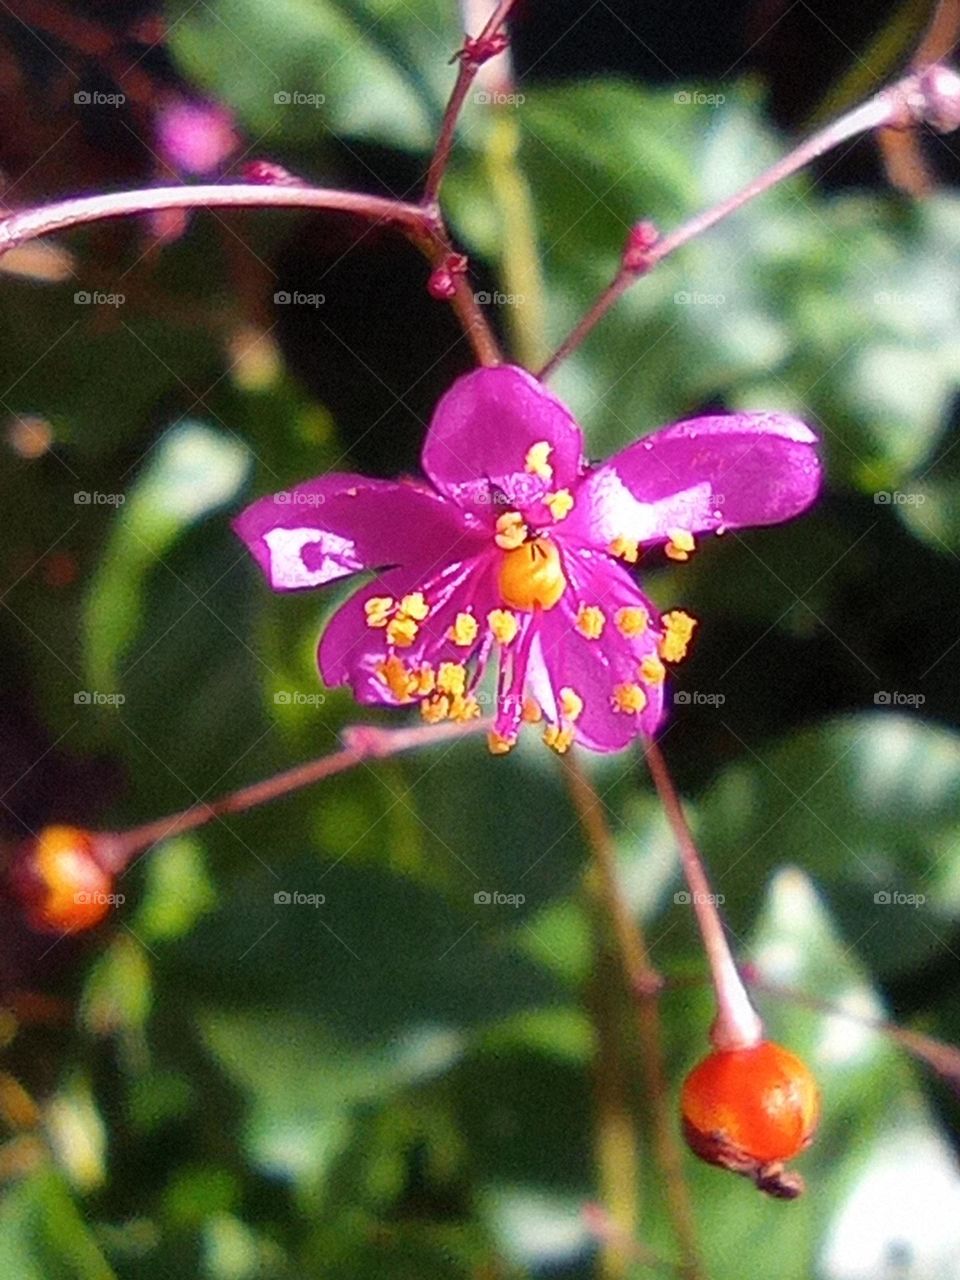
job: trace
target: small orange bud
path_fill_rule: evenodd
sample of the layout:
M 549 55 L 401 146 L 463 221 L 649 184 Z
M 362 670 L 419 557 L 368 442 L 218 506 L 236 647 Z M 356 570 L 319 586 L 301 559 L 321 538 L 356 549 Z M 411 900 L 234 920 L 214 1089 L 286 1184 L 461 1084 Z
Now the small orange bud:
M 114 898 L 113 878 L 97 859 L 94 833 L 75 827 L 56 825 L 43 828 L 36 839 L 27 842 L 17 877 L 27 920 L 31 927 L 39 931 L 63 933 L 92 929 L 105 917 Z
M 803 1191 L 802 1178 L 783 1169 L 783 1164 L 803 1151 L 811 1142 L 819 1120 L 820 1102 L 818 1086 L 807 1066 L 796 1056 L 777 1044 L 765 1041 L 749 1048 L 713 1051 L 686 1077 L 681 1096 L 684 1136 L 692 1151 L 705 1161 L 750 1177 L 761 1190 L 782 1198 L 794 1198 Z

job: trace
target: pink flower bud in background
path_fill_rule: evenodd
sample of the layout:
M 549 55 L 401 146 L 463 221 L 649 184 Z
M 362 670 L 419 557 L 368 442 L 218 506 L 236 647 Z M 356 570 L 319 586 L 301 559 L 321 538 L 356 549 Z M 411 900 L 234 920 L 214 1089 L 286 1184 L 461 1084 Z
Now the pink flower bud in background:
M 156 121 L 158 151 L 165 162 L 179 172 L 196 175 L 207 175 L 220 168 L 239 145 L 239 139 L 231 113 L 222 105 L 182 99 L 173 99 L 158 110 Z

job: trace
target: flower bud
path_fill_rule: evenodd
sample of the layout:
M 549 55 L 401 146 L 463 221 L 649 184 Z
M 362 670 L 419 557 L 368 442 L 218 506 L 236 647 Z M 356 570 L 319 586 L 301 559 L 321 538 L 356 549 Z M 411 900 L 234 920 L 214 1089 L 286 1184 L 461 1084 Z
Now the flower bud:
M 36 931 L 62 933 L 88 930 L 98 925 L 107 913 L 113 899 L 113 877 L 101 864 L 97 857 L 97 836 L 92 832 L 70 826 L 54 825 L 42 829 L 38 836 L 24 843 L 11 873 L 12 886 L 22 904 L 27 922 Z
M 764 1041 L 750 1048 L 713 1051 L 692 1070 L 684 1082 L 681 1099 L 684 1136 L 692 1151 L 705 1161 L 751 1178 L 760 1190 L 782 1198 L 794 1198 L 804 1190 L 800 1176 L 786 1172 L 782 1164 L 802 1152 L 811 1142 L 819 1120 L 820 1100 L 818 1087 L 809 1069 L 798 1057 L 775 1043 Z
M 427 286 L 430 296 L 437 300 L 448 300 L 454 297 L 456 290 L 455 282 L 451 271 L 445 267 L 440 267 L 432 271 L 429 277 Z

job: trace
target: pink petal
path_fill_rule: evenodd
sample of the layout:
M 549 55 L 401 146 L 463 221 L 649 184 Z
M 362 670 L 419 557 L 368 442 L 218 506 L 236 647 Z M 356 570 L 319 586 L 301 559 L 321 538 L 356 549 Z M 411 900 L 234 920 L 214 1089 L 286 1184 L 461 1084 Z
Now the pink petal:
M 473 554 L 482 545 L 477 534 L 470 531 L 462 513 L 450 503 L 425 488 L 335 472 L 254 502 L 233 521 L 234 530 L 244 540 L 275 590 L 298 590 L 320 586 L 356 572 L 401 564 L 431 567 Z
M 576 739 L 589 748 L 603 753 L 622 749 L 640 733 L 652 734 L 663 719 L 663 684 L 643 681 L 637 670 L 644 657 L 657 655 L 657 641 L 662 633 L 657 610 L 640 591 L 629 574 L 611 560 L 588 551 L 567 551 L 563 559 L 569 586 L 558 606 L 542 615 L 539 637 L 532 652 L 528 679 L 531 690 L 548 720 L 556 724 L 561 688 L 570 687 L 583 701 L 583 710 L 576 724 Z M 647 696 L 646 708 L 638 715 L 614 711 L 610 698 L 615 686 L 622 683 L 640 684 Z M 621 607 L 644 608 L 651 622 L 643 635 L 627 638 L 617 629 L 614 615 Z M 577 629 L 576 620 L 580 605 L 599 605 L 607 620 L 599 639 L 588 639 Z
M 518 367 L 505 365 L 479 369 L 460 378 L 441 399 L 432 418 L 422 457 L 423 468 L 438 489 L 466 510 L 485 515 L 489 524 L 505 507 L 525 510 L 538 503 L 545 493 L 576 485 L 582 466 L 582 434 L 570 412 L 531 375 Z M 527 452 L 537 443 L 549 444 L 550 478 L 526 470 Z
M 620 535 L 646 544 L 666 540 L 674 528 L 693 533 L 781 522 L 799 514 L 815 500 L 821 485 L 821 466 L 814 448 L 818 438 L 800 421 L 783 414 L 744 413 L 734 415 L 698 418 L 669 427 L 631 445 L 594 470 L 581 484 L 575 509 L 564 526 L 564 536 L 601 548 Z
M 398 705 L 398 700 L 377 673 L 378 666 L 394 651 L 408 667 L 415 668 L 426 662 L 436 667 L 442 662 L 464 663 L 480 648 L 486 628 L 486 613 L 497 605 L 488 556 L 450 565 L 430 577 L 408 567 L 381 574 L 354 594 L 328 621 L 318 647 L 318 662 L 325 685 L 349 684 L 359 702 Z M 421 590 L 431 611 L 419 627 L 414 645 L 394 650 L 388 645 L 386 628 L 369 627 L 363 605 L 373 597 L 388 596 L 395 600 Z M 471 612 L 479 622 L 476 642 L 469 647 L 455 645 L 447 634 L 459 612 Z

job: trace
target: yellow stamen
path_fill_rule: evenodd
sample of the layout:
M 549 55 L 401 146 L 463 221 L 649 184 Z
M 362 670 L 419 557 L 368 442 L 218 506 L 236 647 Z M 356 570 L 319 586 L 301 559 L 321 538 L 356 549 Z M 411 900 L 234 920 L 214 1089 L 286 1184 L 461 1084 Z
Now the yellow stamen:
M 476 699 L 472 696 L 458 696 L 451 698 L 449 713 L 450 719 L 458 723 L 463 723 L 480 716 L 480 707 Z
M 612 692 L 610 701 L 614 711 L 626 714 L 633 714 L 642 712 L 647 703 L 647 696 L 643 689 L 635 683 L 623 683 L 615 686 Z
M 419 670 L 410 672 L 408 691 L 410 695 L 423 697 L 433 693 L 436 686 L 436 675 L 430 663 L 422 663 Z
M 398 614 L 387 624 L 387 637 L 388 643 L 400 648 L 410 647 L 414 643 L 419 628 L 417 622 L 411 618 Z
M 565 754 L 569 749 L 574 739 L 574 730 L 569 727 L 562 729 L 555 725 L 550 725 L 545 729 L 542 739 L 544 743 L 558 754 Z
M 589 639 L 599 639 L 602 634 L 606 620 L 605 616 L 599 606 L 591 606 L 581 605 L 576 618 L 576 626 L 580 633 Z
M 636 563 L 640 555 L 638 542 L 623 536 L 618 536 L 612 540 L 608 546 L 608 551 L 613 557 L 621 558 L 631 564 Z
M 502 735 L 494 730 L 489 732 L 487 736 L 487 743 L 490 753 L 496 755 L 502 755 L 507 753 L 512 749 L 516 742 L 516 738 L 509 738 Z
M 426 602 L 423 593 L 418 591 L 404 596 L 399 602 L 399 612 L 418 622 L 425 620 L 429 613 L 429 607 Z
M 562 717 L 567 721 L 575 722 L 581 714 L 584 706 L 583 700 L 571 687 L 565 687 L 560 689 L 560 708 Z
M 550 539 L 539 538 L 516 549 L 506 551 L 500 568 L 499 579 L 500 596 L 506 604 L 523 611 L 531 611 L 538 605 L 545 610 L 553 608 L 559 601 L 566 587 L 566 581 L 558 549 Z
M 553 451 L 553 447 L 546 441 L 534 443 L 527 452 L 525 459 L 524 468 L 527 473 L 536 475 L 546 480 L 551 479 L 553 475 L 553 468 L 547 460 Z
M 528 695 L 523 698 L 521 717 L 524 722 L 532 724 L 540 722 L 542 718 L 542 712 L 539 705 L 533 697 Z
M 395 606 L 394 600 L 390 597 L 373 597 L 364 602 L 364 609 L 367 625 L 375 628 L 386 627 L 389 617 Z
M 513 550 L 521 546 L 526 539 L 528 531 L 520 512 L 512 511 L 502 514 L 496 521 L 495 543 L 504 550 Z
M 660 659 L 652 654 L 645 657 L 639 665 L 639 674 L 643 680 L 651 684 L 658 684 L 664 682 L 666 670 Z
M 676 561 L 687 561 L 690 555 L 695 549 L 695 539 L 689 531 L 679 528 L 674 528 L 667 531 L 669 540 L 665 547 L 665 553 L 667 557 Z
M 617 628 L 624 637 L 631 638 L 643 634 L 647 628 L 649 620 L 646 610 L 641 607 L 624 607 L 617 610 L 614 616 L 614 621 Z
M 394 654 L 379 664 L 376 670 L 379 677 L 387 686 L 396 698 L 404 701 L 408 700 L 411 692 L 410 687 L 410 674 L 402 659 Z
M 442 662 L 439 666 L 436 677 L 436 687 L 439 693 L 454 696 L 463 694 L 466 686 L 466 670 L 464 665 L 460 663 Z
M 575 505 L 574 500 L 569 490 L 564 488 L 552 493 L 546 494 L 543 499 L 544 504 L 548 507 L 554 520 L 560 521 L 566 518 Z
M 450 701 L 446 696 L 440 695 L 425 700 L 420 703 L 420 713 L 425 722 L 429 724 L 436 724 L 446 719 L 450 711 Z
M 515 615 L 507 610 L 497 609 L 488 613 L 487 620 L 490 630 L 496 640 L 504 646 L 510 644 L 517 634 L 519 624 Z
M 665 632 L 658 645 L 660 656 L 666 661 L 677 662 L 685 658 L 694 629 L 698 621 L 679 609 L 663 614 L 661 620 L 665 628 Z
M 449 639 L 459 647 L 470 647 L 475 642 L 478 630 L 478 623 L 474 616 L 465 612 L 459 612 L 447 634 Z

